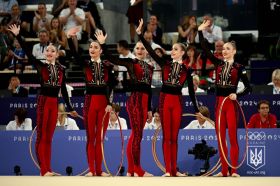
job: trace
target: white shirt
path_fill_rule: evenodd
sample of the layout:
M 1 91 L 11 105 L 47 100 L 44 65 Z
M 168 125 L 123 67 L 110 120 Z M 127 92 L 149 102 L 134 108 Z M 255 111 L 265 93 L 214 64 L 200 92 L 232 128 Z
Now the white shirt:
M 156 130 L 158 127 L 156 123 L 154 122 L 154 118 L 153 118 L 151 123 L 147 123 L 146 121 L 144 128 L 146 130 Z
M 220 27 L 216 25 L 212 24 L 211 28 L 212 32 L 212 33 L 207 32 L 209 31 L 203 30 L 202 31 L 203 35 L 205 39 L 207 39 L 209 43 L 214 43 L 219 40 L 222 40 L 223 39 L 223 35 L 221 27 Z M 198 44 L 199 42 L 199 34 L 197 34 L 195 40 Z
M 81 39 L 82 29 L 82 25 L 77 25 L 77 23 L 74 17 L 72 16 L 74 15 L 72 15 L 68 17 L 67 21 L 64 26 L 64 31 L 66 32 L 71 28 L 78 26 L 80 29 L 80 30 L 77 34 L 78 41 L 79 40 Z M 85 18 L 85 12 L 80 8 L 76 8 L 75 11 L 75 15 L 82 19 L 84 22 Z M 60 17 L 65 17 L 69 15 L 70 13 L 70 8 L 66 8 L 62 10 L 59 16 Z
M 43 62 L 47 61 L 46 60 L 44 53 L 47 47 L 48 46 L 44 46 L 44 47 L 43 49 L 41 45 L 40 47 L 40 43 L 38 43 L 34 45 L 32 51 L 32 55 L 37 59 L 39 59 Z
M 71 118 L 68 117 L 66 118 L 65 119 L 64 125 L 61 125 L 61 124 L 58 119 L 56 126 L 64 126 L 64 130 L 79 130 L 79 127 L 77 125 L 75 120 Z
M 118 74 L 118 80 L 121 81 L 123 80 L 123 75 L 124 71 L 127 71 L 127 68 L 123 66 L 118 66 L 118 70 L 120 71 Z M 135 55 L 129 51 L 128 55 L 125 56 L 121 54 L 120 53 L 119 58 L 128 58 L 135 59 Z
M 110 119 L 108 125 L 107 130 L 118 130 L 120 129 L 119 124 L 117 119 L 115 123 L 111 123 Z M 127 130 L 127 123 L 125 119 L 120 117 L 119 118 L 122 130 Z
M 6 130 L 32 130 L 32 120 L 30 118 L 26 118 L 23 123 L 19 126 L 18 127 L 15 120 L 9 122 L 7 126 L 6 125 Z
M 50 24 L 51 21 L 54 16 L 48 13 L 46 13 L 46 15 L 44 19 L 47 19 L 43 21 L 43 19 L 41 19 L 37 22 L 38 26 L 38 31 L 44 29 L 46 29 L 47 31 L 46 24 Z M 37 20 L 36 16 L 34 16 L 33 21 L 33 25 L 36 24 L 36 18 Z
M 208 121 L 205 121 L 203 125 L 200 125 L 198 121 L 199 120 L 194 120 L 192 121 L 191 121 L 189 125 L 188 125 L 183 129 L 214 129 L 213 125 Z
M 273 87 L 273 94 L 280 94 L 280 88 L 276 87 L 273 82 L 271 82 L 266 85 L 272 85 Z
M 129 53 L 125 56 L 122 54 L 119 55 L 119 58 L 128 58 L 135 59 L 135 56 L 130 50 Z
M 188 87 L 186 87 L 182 89 L 182 95 L 189 95 L 189 92 Z M 203 93 L 206 91 L 198 87 L 196 91 L 194 92 L 197 93 Z

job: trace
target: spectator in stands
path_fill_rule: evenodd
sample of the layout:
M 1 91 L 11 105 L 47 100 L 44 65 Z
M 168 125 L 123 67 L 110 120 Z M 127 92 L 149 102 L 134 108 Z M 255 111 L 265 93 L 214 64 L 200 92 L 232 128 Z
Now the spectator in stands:
M 13 39 L 13 36 L 8 32 L 7 27 L 8 21 L 7 19 L 3 19 L 0 24 L 0 69 L 3 69 L 9 67 L 5 64 L 3 64 L 5 58 L 8 53 L 8 52 L 11 47 Z
M 82 26 L 85 19 L 85 13 L 81 8 L 77 8 L 77 0 L 68 0 L 68 5 L 69 7 L 62 10 L 59 16 L 60 21 L 64 26 L 64 30 L 66 34 L 68 32 L 70 28 L 77 27 L 79 28 L 79 32 L 76 33 L 76 35 L 72 36 L 71 37 L 73 41 L 74 46 L 76 51 L 78 51 L 78 40 L 81 40 L 82 36 Z
M 120 121 L 121 128 L 122 130 L 126 130 L 128 129 L 126 120 L 123 118 L 119 117 L 119 114 L 121 110 L 121 107 L 120 106 L 116 104 L 112 104 L 112 111 L 110 112 L 110 116 L 108 125 L 107 130 L 118 130 L 120 129 L 119 122 Z
M 13 50 L 9 50 L 9 52 L 5 59 L 4 58 L 4 63 L 6 63 L 6 61 L 9 65 L 8 69 L 11 70 L 17 69 L 16 70 L 17 73 L 21 73 L 24 69 L 25 64 L 27 64 L 27 56 L 22 48 L 19 43 L 18 40 L 15 39 L 14 41 L 14 45 L 15 49 L 12 51 Z
M 200 117 L 196 117 L 196 120 L 191 121 L 184 129 L 214 129 L 215 127 L 208 121 Z M 200 106 L 199 108 L 199 112 L 205 117 L 210 118 L 210 113 L 208 107 L 204 106 Z
M 130 51 L 128 42 L 125 40 L 119 40 L 117 44 L 117 51 L 119 55 L 119 58 L 128 58 L 135 59 L 135 55 Z M 118 80 L 119 82 L 117 87 L 120 88 L 122 88 L 128 85 L 127 79 L 128 81 L 129 76 L 127 72 L 127 68 L 123 66 L 116 66 L 119 72 L 118 75 Z
M 159 109 L 157 108 L 153 110 L 153 117 L 151 122 L 150 123 L 146 122 L 144 129 L 148 129 L 152 130 L 156 129 L 161 126 L 161 122 L 160 118 Z
M 178 31 L 179 35 L 178 42 L 184 43 L 188 45 L 189 44 L 194 44 L 196 35 L 197 35 L 197 28 L 196 17 L 192 15 L 188 16 L 184 16 L 182 20 L 180 25 L 178 27 Z
M 38 8 L 37 11 L 33 12 L 35 13 L 35 15 L 33 19 L 33 31 L 37 33 L 42 29 L 50 31 L 50 23 L 53 17 L 54 16 L 48 13 L 47 12 L 46 4 L 41 2 L 41 3 L 38 4 Z
M 104 34 L 105 32 L 105 30 L 101 22 L 101 19 L 95 2 L 91 0 L 79 0 L 77 6 L 82 9 L 83 9 L 85 13 L 86 25 L 86 30 L 88 34 L 88 38 L 92 38 L 95 39 L 95 38 L 94 34 L 96 29 L 99 29 L 103 31 Z
M 54 17 L 58 17 L 60 14 L 60 13 L 62 10 L 63 9 L 68 7 L 68 0 L 54 0 L 52 10 L 52 15 L 54 15 Z
M 154 58 L 150 58 L 151 62 L 154 67 L 154 72 L 152 78 L 152 88 L 161 87 L 162 85 L 162 78 L 161 67 L 152 59 Z M 155 48 L 154 50 L 157 55 L 161 58 L 167 59 L 165 60 L 167 61 L 169 60 L 169 58 L 166 54 L 164 49 L 162 48 Z
M 20 6 L 18 4 L 14 4 L 11 9 L 11 14 L 8 20 L 9 20 L 8 25 L 17 24 L 17 25 L 21 25 L 22 30 L 22 34 L 24 35 L 28 35 L 29 37 L 30 33 L 30 24 L 27 22 L 31 22 L 28 19 L 28 17 L 23 15 L 21 11 Z
M 217 40 L 215 43 L 215 49 L 213 53 L 216 58 L 223 60 L 222 50 L 223 50 L 224 41 L 222 40 Z M 214 83 L 215 81 L 215 73 L 214 66 L 211 62 L 208 67 L 208 74 L 207 81 L 210 83 Z M 243 90 L 244 86 L 244 84 L 242 88 L 241 86 L 239 90 Z
M 18 76 L 12 76 L 10 79 L 8 89 L 9 90 L 12 92 L 12 96 L 15 97 L 28 97 L 28 90 L 20 85 L 20 78 L 19 80 Z
M 158 22 L 158 17 L 155 15 L 151 15 L 149 19 L 149 21 L 147 25 L 144 29 L 144 34 L 147 31 L 151 32 L 153 37 L 152 38 L 153 41 L 157 44 L 161 46 L 162 46 L 162 37 L 163 33 L 161 28 L 159 27 Z
M 198 75 L 193 75 L 193 84 L 195 92 L 196 93 L 203 93 L 206 91 L 204 90 L 200 88 L 199 89 L 200 79 Z M 189 92 L 188 87 L 186 87 L 182 89 L 182 95 L 189 95 Z
M 64 130 L 79 130 L 79 127 L 77 125 L 75 120 L 71 118 L 68 117 L 66 112 L 65 105 L 62 103 L 61 102 L 58 106 L 58 115 L 57 122 L 56 126 L 63 126 L 64 128 Z
M 270 105 L 269 101 L 265 100 L 262 100 L 257 103 L 258 112 L 260 112 L 253 115 L 252 115 L 247 126 L 249 128 L 277 128 L 277 119 L 275 115 L 270 113 L 269 114 L 270 109 Z
M 143 0 L 134 0 L 136 1 L 131 1 L 131 5 L 128 9 L 126 15 L 128 18 L 128 22 L 130 26 L 130 33 L 131 43 L 135 43 L 135 26 L 139 25 L 138 24 L 138 22 L 142 17 L 143 19 Z
M 223 60 L 223 55 L 222 54 L 224 42 L 223 40 L 217 40 L 215 43 L 215 49 L 213 55 L 214 53 L 214 56 L 222 60 Z
M 50 44 L 51 43 L 56 46 L 56 47 L 58 50 L 59 57 L 65 57 L 66 55 L 66 51 L 64 50 L 65 48 L 60 45 L 59 39 L 57 35 L 57 32 L 55 31 L 50 31 L 50 37 L 49 35 L 50 40 Z M 61 58 L 60 61 L 61 63 Z
M 267 85 L 273 85 L 273 94 L 280 94 L 280 69 L 275 69 L 272 74 L 272 82 Z
M 146 41 L 150 44 L 153 50 L 157 48 L 163 48 L 158 44 L 156 44 L 153 40 L 153 33 L 149 31 L 145 31 L 144 33 L 144 37 Z
M 187 56 L 185 60 L 189 67 L 190 67 L 194 70 L 193 74 L 196 74 L 202 77 L 202 72 L 203 68 L 208 69 L 213 68 L 214 66 L 211 62 L 210 60 L 206 59 L 205 63 L 207 63 L 204 66 L 204 62 L 201 58 L 201 53 L 199 53 L 195 46 L 191 45 L 190 44 L 187 48 Z M 206 75 L 205 77 L 204 75 L 202 79 L 201 77 L 200 83 L 201 85 L 205 85 L 208 83 L 204 80 L 210 76 Z
M 18 4 L 17 0 L 0 0 L 0 23 L 4 17 L 6 17 L 10 16 L 12 8 L 13 5 Z
M 37 59 L 42 60 L 40 61 L 45 62 L 46 58 L 45 59 L 45 54 L 44 54 L 46 50 L 48 45 L 49 45 L 49 31 L 42 29 L 44 30 L 40 30 L 38 34 L 39 39 L 39 43 L 35 44 L 33 47 L 32 51 L 32 55 Z
M 64 48 L 66 48 L 67 42 L 67 38 L 65 32 L 62 30 L 62 26 L 59 19 L 56 17 L 54 17 L 51 21 L 50 26 L 51 32 L 55 32 L 58 40 L 58 43 Z
M 203 17 L 203 21 L 209 20 L 210 21 L 210 25 L 204 30 L 202 32 L 204 37 L 208 42 L 208 48 L 212 50 L 214 50 L 214 43 L 219 40 L 221 40 L 223 39 L 223 35 L 221 27 L 215 25 L 213 19 L 211 15 L 208 14 Z M 196 40 L 198 41 L 198 36 L 197 34 Z
M 27 110 L 23 108 L 19 108 L 15 110 L 14 116 L 15 120 L 9 122 L 7 126 L 6 125 L 6 130 L 32 130 L 32 120 L 29 118 L 27 118 Z
M 125 40 L 121 40 L 117 42 L 117 52 L 119 53 L 119 57 L 122 58 L 129 58 L 134 59 L 135 57 L 135 55 L 130 52 L 132 51 L 130 51 L 128 42 Z

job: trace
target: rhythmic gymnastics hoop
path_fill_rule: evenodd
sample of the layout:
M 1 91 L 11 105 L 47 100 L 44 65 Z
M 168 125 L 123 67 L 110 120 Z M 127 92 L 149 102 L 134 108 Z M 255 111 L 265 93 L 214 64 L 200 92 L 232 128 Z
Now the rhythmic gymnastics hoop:
M 157 137 L 161 129 L 160 125 L 156 130 L 153 136 L 152 143 L 152 154 L 155 162 L 158 167 L 161 171 L 165 173 L 166 171 L 165 167 L 162 164 L 159 160 L 157 154 L 156 149 L 156 145 Z M 221 166 L 220 163 L 220 158 L 217 163 L 213 167 L 211 170 L 200 176 L 208 176 L 214 172 Z M 194 116 L 201 117 L 206 120 L 210 123 L 215 127 L 214 121 L 206 117 L 196 114 L 195 114 L 186 113 L 181 116 Z
M 32 160 L 36 167 L 40 170 L 40 168 L 39 164 L 35 158 L 34 157 L 32 149 L 32 141 L 34 134 L 37 129 L 37 126 L 35 126 L 35 128 L 33 130 L 31 135 L 29 139 L 29 150 L 30 156 Z M 87 169 L 82 172 L 74 176 L 80 176 L 88 172 L 88 169 Z M 68 112 L 62 112 L 59 114 L 71 114 Z M 83 118 L 83 117 L 79 115 L 77 117 L 81 118 L 82 120 Z
M 246 133 L 246 140 L 245 149 L 244 153 L 243 158 L 239 165 L 235 166 L 234 166 L 230 163 L 229 162 L 222 147 L 221 133 L 220 130 L 220 122 L 222 109 L 226 100 L 231 98 L 227 97 L 225 97 L 222 102 L 220 106 L 219 113 L 217 128 L 218 138 L 219 142 L 221 145 L 221 154 L 225 160 L 228 165 L 229 166 L 234 169 L 237 169 L 241 167 L 244 162 L 245 161 L 248 147 L 248 129 L 246 125 L 246 121 L 244 113 L 242 109 L 237 100 L 235 100 L 236 104 L 237 104 L 242 115 L 245 129 Z M 227 144 L 226 142 L 226 146 L 227 148 Z
M 103 160 L 104 165 L 107 172 L 110 176 L 118 176 L 119 173 L 123 164 L 124 154 L 124 139 L 123 135 L 120 121 L 118 115 L 113 111 L 118 120 L 118 122 L 120 129 L 121 145 L 121 159 L 118 170 L 117 171 L 115 175 L 113 175 L 109 169 L 105 158 L 104 144 L 103 131 L 104 127 L 104 123 L 106 116 L 111 112 L 108 112 L 106 111 L 103 117 L 102 123 L 101 136 L 101 148 Z

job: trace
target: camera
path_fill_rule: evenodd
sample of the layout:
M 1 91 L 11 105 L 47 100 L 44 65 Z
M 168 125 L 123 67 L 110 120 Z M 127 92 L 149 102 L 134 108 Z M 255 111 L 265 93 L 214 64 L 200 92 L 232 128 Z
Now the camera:
M 216 153 L 217 155 L 217 151 L 214 147 L 210 147 L 207 145 L 205 140 L 202 140 L 202 143 L 197 143 L 193 148 L 188 150 L 188 154 L 193 154 L 195 157 L 195 159 L 207 160 L 207 158 L 209 158 L 215 155 Z
M 200 169 L 200 173 L 196 175 L 201 175 L 205 173 L 206 173 L 210 166 L 209 159 L 215 155 L 216 153 L 217 155 L 217 149 L 213 148 L 215 147 L 210 147 L 207 145 L 205 140 L 200 140 L 203 142 L 195 144 L 195 146 L 191 149 L 188 150 L 188 154 L 190 154 L 194 155 L 194 159 L 206 160 L 205 161 L 203 168 Z

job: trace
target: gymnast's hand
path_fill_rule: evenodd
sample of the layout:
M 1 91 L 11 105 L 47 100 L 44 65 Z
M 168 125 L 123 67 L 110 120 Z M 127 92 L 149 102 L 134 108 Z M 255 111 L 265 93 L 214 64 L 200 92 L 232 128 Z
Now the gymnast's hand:
M 210 24 L 210 20 L 204 20 L 202 24 L 198 27 L 198 31 L 201 31 L 206 29 Z
M 11 31 L 16 37 L 19 33 L 20 31 L 20 27 L 18 24 L 18 26 L 15 24 L 13 24 L 9 26 L 8 30 Z
M 237 95 L 235 93 L 231 93 L 229 96 L 230 99 L 232 100 L 236 100 L 237 99 Z
M 112 106 L 111 105 L 107 105 L 105 109 L 105 112 L 111 112 L 112 110 Z
M 136 32 L 139 36 L 141 33 L 141 32 L 143 24 L 143 20 L 142 18 L 139 20 L 139 24 L 137 28 L 136 27 Z
M 104 44 L 106 40 L 107 36 L 107 33 L 104 37 L 103 31 L 98 29 L 97 29 L 95 33 L 95 36 L 98 41 L 100 44 Z
M 75 111 L 71 111 L 70 114 L 72 117 L 77 117 L 78 115 L 79 114 Z

